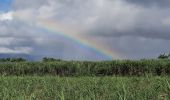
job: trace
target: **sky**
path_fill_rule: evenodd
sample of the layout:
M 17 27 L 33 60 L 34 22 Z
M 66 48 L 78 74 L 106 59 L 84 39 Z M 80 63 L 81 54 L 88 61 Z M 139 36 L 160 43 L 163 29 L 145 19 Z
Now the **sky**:
M 1 0 L 0 3 L 0 11 L 2 12 L 6 11 L 10 9 L 11 1 L 12 0 Z
M 24 54 L 33 56 L 46 57 L 44 56 L 63 59 L 80 60 L 99 60 L 122 59 L 132 59 L 155 58 L 162 53 L 170 53 L 170 0 L 0 0 L 0 54 Z

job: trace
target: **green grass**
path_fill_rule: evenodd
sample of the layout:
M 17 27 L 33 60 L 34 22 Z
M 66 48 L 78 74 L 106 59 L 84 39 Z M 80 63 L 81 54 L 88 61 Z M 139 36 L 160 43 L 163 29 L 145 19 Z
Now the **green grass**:
M 42 62 L 0 62 L 0 100 L 170 100 L 170 60 L 144 60 L 136 61 L 124 60 L 120 61 L 119 59 L 114 61 L 102 61 L 98 62 L 76 61 L 64 61 Z
M 41 77 L 37 76 L 23 76 L 25 77 L 10 76 L 6 77 L 2 76 L 0 78 L 0 98 L 3 100 L 170 100 L 170 77 L 161 77 L 153 76 L 155 77 L 150 76 L 146 77 L 92 77 L 63 77 L 45 76 Z
M 106 61 L 94 62 L 66 61 L 43 62 L 1 62 L 0 65 L 0 75 L 7 76 L 13 75 L 22 76 L 35 76 L 33 75 L 40 76 L 50 75 L 57 76 L 55 75 L 60 76 L 111 76 L 115 75 L 120 76 L 144 76 L 148 74 L 151 74 L 156 76 L 165 75 L 170 75 L 170 60 L 142 60 L 138 61 L 122 60 L 123 61 L 117 60 L 113 61 Z

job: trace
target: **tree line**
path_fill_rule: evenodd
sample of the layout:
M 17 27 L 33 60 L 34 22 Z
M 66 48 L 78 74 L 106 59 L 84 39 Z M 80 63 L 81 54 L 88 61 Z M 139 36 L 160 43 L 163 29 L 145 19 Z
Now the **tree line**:
M 0 62 L 26 62 L 27 60 L 23 58 L 19 57 L 20 58 L 0 58 Z M 41 61 L 46 62 L 50 62 L 59 61 L 63 61 L 60 59 L 58 59 L 45 57 L 41 59 L 43 60 Z
M 0 58 L 0 62 L 25 62 L 26 60 L 27 59 L 21 58 Z
M 19 57 L 20 58 L 0 58 L 0 62 L 26 62 L 27 60 L 23 58 Z M 58 59 L 46 57 L 44 57 L 43 59 L 42 57 L 42 62 L 49 62 L 62 61 L 62 59 Z M 161 59 L 170 59 L 170 53 L 168 54 L 164 53 L 162 54 L 161 54 L 156 58 Z

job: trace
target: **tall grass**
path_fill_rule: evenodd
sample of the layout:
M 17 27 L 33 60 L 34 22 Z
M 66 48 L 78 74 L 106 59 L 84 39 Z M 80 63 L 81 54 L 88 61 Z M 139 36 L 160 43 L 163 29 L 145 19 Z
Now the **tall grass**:
M 44 62 L 10 62 L 0 63 L 0 75 L 8 76 L 9 75 L 25 76 L 26 75 L 37 75 L 41 76 L 46 75 L 50 75 L 69 76 L 111 76 L 115 75 L 122 76 L 144 76 L 149 74 L 154 75 L 170 75 L 170 60 L 144 60 L 136 61 L 124 60 L 122 61 L 116 60 L 114 61 L 108 61 L 96 62 L 92 62 L 68 61 L 64 61 Z
M 144 60 L 136 61 L 124 60 L 122 61 L 116 60 L 114 61 L 91 62 L 83 61 L 85 62 L 77 61 L 56 61 L 48 62 L 50 61 L 42 62 L 0 62 L 0 99 L 5 100 L 170 100 L 170 60 Z M 66 76 L 77 76 L 75 77 L 65 77 Z M 95 77 L 99 75 L 101 77 Z M 63 77 L 58 77 L 62 75 Z
M 11 77 L 0 77 L 0 98 L 4 100 L 169 100 L 170 98 L 170 92 L 169 88 L 170 78 L 168 77 L 148 77 L 148 79 L 144 77 L 81 77 L 73 78 L 45 76 L 43 77 L 27 77 L 29 76 L 21 77 L 15 77 L 9 76 Z

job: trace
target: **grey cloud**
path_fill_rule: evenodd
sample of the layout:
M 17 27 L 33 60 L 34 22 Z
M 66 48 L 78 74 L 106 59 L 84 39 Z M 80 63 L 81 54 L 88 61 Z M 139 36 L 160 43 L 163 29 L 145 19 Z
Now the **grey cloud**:
M 36 9 L 43 5 L 43 4 L 47 4 L 48 2 L 48 0 L 25 0 L 27 1 L 19 0 L 13 0 L 12 3 L 13 10 L 25 9 L 30 8 L 36 8 Z
M 41 16 L 46 16 L 51 18 L 52 19 L 63 22 L 66 26 L 70 27 L 71 26 L 77 27 L 81 30 L 82 30 L 81 34 L 85 33 L 86 35 L 105 36 L 121 37 L 124 36 L 133 36 L 149 38 L 153 38 L 170 39 L 170 33 L 169 35 L 170 29 L 167 27 L 170 27 L 170 17 L 169 10 L 170 12 L 170 7 L 165 7 L 154 6 L 155 4 L 159 4 L 163 6 L 164 4 L 169 5 L 170 5 L 168 0 L 147 0 L 149 1 L 143 0 L 133 0 L 135 1 L 129 0 L 85 0 L 87 1 L 77 0 L 73 1 L 67 0 L 59 1 L 57 0 L 52 2 L 50 1 L 48 2 L 50 3 L 39 8 L 39 12 L 42 13 Z M 150 4 L 150 7 L 140 6 L 139 6 L 134 3 L 143 4 Z M 45 14 L 44 13 L 44 9 L 48 9 L 49 8 Z
M 169 0 L 26 0 L 28 1 L 20 0 L 14 0 L 12 6 L 14 12 L 20 12 L 21 16 L 27 20 L 31 24 L 15 19 L 9 22 L 0 22 L 0 39 L 5 41 L 0 45 L 7 48 L 13 49 L 17 47 L 29 47 L 33 50 L 32 54 L 39 55 L 55 57 L 69 59 L 106 59 L 106 57 L 96 53 L 92 50 L 88 50 L 81 47 L 77 44 L 70 40 L 68 40 L 61 36 L 52 34 L 47 31 L 41 30 L 36 26 L 36 17 L 41 18 L 52 20 L 63 23 L 67 27 L 69 27 L 80 31 L 79 33 L 94 39 L 98 41 L 103 41 L 103 43 L 109 47 L 113 50 L 117 50 L 126 57 L 129 58 L 156 57 L 154 56 L 162 52 L 168 52 L 170 46 L 168 44 L 170 44 L 170 13 Z M 4 38 L 13 38 L 12 40 L 7 42 Z M 99 40 L 96 39 L 100 38 Z
M 155 38 L 170 39 L 170 33 L 169 35 L 170 29 L 168 28 L 170 25 L 170 16 L 169 12 L 170 8 L 161 8 L 157 6 L 153 6 L 149 7 L 139 6 L 133 3 L 146 4 L 165 4 L 169 5 L 168 0 L 85 0 L 87 1 L 79 0 L 73 0 L 75 1 L 69 0 L 40 0 L 39 2 L 34 0 L 24 1 L 16 0 L 17 5 L 14 2 L 14 6 L 18 7 L 18 5 L 30 4 L 33 6 L 24 6 L 17 10 L 23 10 L 23 12 L 33 13 L 29 15 L 37 16 L 54 20 L 59 21 L 65 24 L 65 26 L 78 28 L 83 32 L 79 32 L 86 35 L 105 36 L 136 36 L 150 38 Z M 37 18 L 33 18 L 29 20 L 36 19 Z
M 164 53 L 168 53 L 170 49 L 170 40 L 154 39 L 139 37 L 129 36 L 125 36 L 123 37 L 104 37 L 107 39 L 103 39 L 104 42 L 112 48 L 112 50 L 114 50 L 123 55 L 125 59 L 134 59 L 151 58 L 157 58 L 159 54 Z
M 28 47 L 17 47 L 13 48 L 9 47 L 11 48 L 5 47 L 0 47 L 0 53 L 3 54 L 30 54 L 30 53 L 32 50 L 32 48 Z
M 164 7 L 162 8 L 166 7 L 169 7 L 170 3 L 170 1 L 168 0 L 126 0 L 127 2 L 139 5 L 146 7 L 153 7 L 151 6 Z
M 94 24 L 95 25 L 89 26 L 88 33 L 93 34 L 96 36 L 100 35 L 105 36 L 121 37 L 122 36 L 133 36 L 149 38 L 153 38 L 170 39 L 170 35 L 169 33 L 170 31 L 169 26 L 170 28 L 170 24 L 169 17 L 170 19 L 170 14 L 168 13 L 170 9 L 168 8 L 161 8 L 155 7 L 151 8 L 139 7 L 135 5 L 127 3 L 121 3 L 116 7 L 118 8 L 111 7 L 109 8 L 117 11 L 113 12 L 115 11 L 104 10 L 103 14 L 100 15 Z

